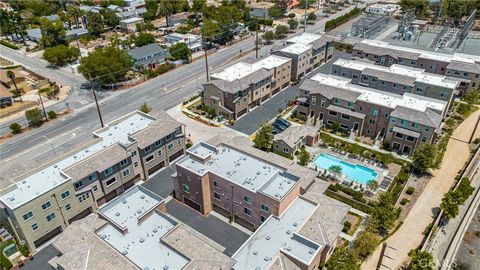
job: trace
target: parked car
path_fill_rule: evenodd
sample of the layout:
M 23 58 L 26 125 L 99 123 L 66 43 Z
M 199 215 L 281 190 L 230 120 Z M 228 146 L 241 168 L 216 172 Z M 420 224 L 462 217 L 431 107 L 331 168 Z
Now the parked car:
M 286 126 L 286 127 L 290 127 L 291 125 L 292 124 L 288 121 L 282 118 L 278 118 L 274 121 L 280 123 Z
M 282 131 L 286 130 L 287 127 L 283 125 L 278 123 L 275 123 L 272 125 L 274 129 L 275 129 L 275 128 L 280 130 Z
M 282 131 L 274 127 L 273 126 L 272 134 L 275 134 L 273 135 L 281 133 Z

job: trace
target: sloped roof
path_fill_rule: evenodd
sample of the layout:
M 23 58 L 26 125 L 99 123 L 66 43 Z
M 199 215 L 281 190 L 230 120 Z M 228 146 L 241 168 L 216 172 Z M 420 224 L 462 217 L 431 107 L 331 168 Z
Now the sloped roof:
M 291 126 L 289 127 L 284 131 L 274 136 L 274 140 L 276 141 L 280 140 L 284 142 L 289 146 L 293 148 L 294 148 L 299 139 L 300 139 L 307 136 L 312 136 L 312 137 L 318 132 L 318 128 L 314 126 L 308 125 L 303 125 L 301 126 Z
M 413 110 L 402 106 L 397 106 L 391 114 L 392 117 L 396 117 L 402 119 L 412 122 L 419 123 L 419 124 L 435 128 L 439 128 L 442 122 L 442 116 L 429 108 L 424 111 Z

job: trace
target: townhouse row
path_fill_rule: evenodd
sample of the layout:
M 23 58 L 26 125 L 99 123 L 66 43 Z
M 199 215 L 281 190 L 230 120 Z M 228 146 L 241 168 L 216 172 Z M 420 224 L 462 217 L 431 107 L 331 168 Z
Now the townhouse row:
M 297 111 L 302 114 L 316 119 L 328 127 L 343 130 L 347 133 L 354 132 L 356 136 L 370 137 L 374 140 L 381 140 L 388 143 L 393 151 L 401 154 L 410 155 L 420 143 L 433 143 L 441 131 L 442 121 L 448 109 L 448 102 L 411 93 L 396 94 L 355 84 L 353 84 L 351 79 L 333 75 L 318 74 L 303 82 L 300 86 Z
M 372 40 L 364 40 L 353 46 L 353 56 L 367 59 L 374 62 L 379 65 L 386 66 L 390 66 L 396 64 L 424 69 L 426 72 L 444 75 L 460 82 L 460 94 L 471 88 L 476 88 L 480 87 L 480 56 L 464 54 L 462 53 L 446 54 L 404 47 L 392 45 L 387 42 Z
M 285 41 L 282 44 L 275 46 L 271 53 L 272 55 L 254 63 L 248 63 L 240 62 L 210 76 L 210 81 L 203 85 L 202 98 L 202 104 L 215 109 L 218 115 L 222 115 L 225 119 L 234 121 L 247 113 L 290 85 L 290 81 L 297 81 L 322 63 L 331 58 L 333 51 L 333 47 L 328 46 L 330 40 L 323 36 L 314 34 L 305 33 L 301 35 Z
M 131 187 L 141 180 L 146 180 L 153 173 L 161 168 L 169 165 L 171 161 L 184 154 L 185 150 L 185 141 L 184 126 L 163 112 L 157 117 L 136 111 L 107 124 L 104 128 L 98 130 L 93 133 L 94 140 L 82 147 L 64 155 L 14 180 L 14 184 L 0 192 L 0 208 L 3 224 L 9 227 L 18 239 L 25 240 L 29 247 L 33 251 L 47 241 L 64 230 L 72 222 L 82 218 Z

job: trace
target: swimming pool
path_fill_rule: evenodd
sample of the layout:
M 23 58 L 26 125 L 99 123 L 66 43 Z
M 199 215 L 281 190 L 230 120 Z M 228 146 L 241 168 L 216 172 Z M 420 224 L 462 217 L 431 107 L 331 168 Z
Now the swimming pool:
M 319 167 L 323 169 L 327 169 L 333 165 L 339 165 L 342 169 L 342 174 L 346 175 L 349 180 L 357 182 L 366 185 L 369 180 L 373 180 L 377 178 L 377 173 L 373 170 L 369 168 L 359 165 L 354 165 L 344 161 L 338 158 L 328 154 L 322 153 L 315 160 L 315 164 Z

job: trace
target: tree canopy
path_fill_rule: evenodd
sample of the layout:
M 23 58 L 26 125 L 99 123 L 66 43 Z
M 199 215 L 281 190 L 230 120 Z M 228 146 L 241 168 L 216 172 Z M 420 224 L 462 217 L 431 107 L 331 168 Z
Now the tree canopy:
M 120 19 L 114 11 L 109 9 L 103 9 L 101 12 L 102 17 L 104 22 L 106 26 L 111 27 L 115 27 L 115 26 L 119 25 Z
M 277 38 L 281 38 L 287 35 L 289 31 L 289 27 L 284 25 L 277 25 L 275 32 L 275 36 L 276 34 Z
M 26 110 L 25 112 L 25 116 L 29 124 L 30 125 L 34 127 L 40 126 L 44 120 L 44 115 L 42 111 L 38 108 L 33 108 L 35 109 Z
M 369 224 L 371 231 L 378 232 L 382 234 L 386 234 L 391 229 L 395 226 L 396 219 L 398 218 L 398 211 L 395 207 L 395 203 L 391 193 L 382 193 L 379 197 L 378 201 L 374 205 L 371 210 L 371 216 Z
M 436 149 L 433 145 L 426 143 L 419 145 L 414 153 L 412 157 L 413 165 L 414 168 L 419 172 L 425 172 L 429 169 L 435 167 L 436 163 L 436 159 L 437 153 Z
M 46 48 L 43 54 L 43 58 L 49 62 L 50 63 L 57 66 L 62 66 L 68 63 L 72 62 L 78 59 L 79 55 L 79 53 L 78 48 L 66 46 L 67 45 L 58 45 L 58 46 Z
M 152 34 L 144 33 L 139 33 L 138 35 L 134 40 L 135 46 L 139 47 L 154 43 L 155 43 L 155 38 Z
M 376 246 L 380 243 L 380 239 L 377 234 L 374 233 L 367 230 L 364 230 L 358 234 L 353 244 L 354 249 L 357 255 L 362 261 L 367 259 L 375 250 Z
M 298 159 L 298 161 L 300 165 L 305 166 L 307 165 L 309 161 L 311 156 L 309 152 L 303 147 L 300 151 Z
M 262 37 L 265 41 L 265 42 L 269 44 L 270 43 L 274 40 L 276 36 L 274 32 L 269 30 L 270 31 L 266 31 L 262 36 Z
M 102 15 L 92 12 L 88 12 L 86 17 L 87 19 L 87 28 L 90 34 L 99 37 L 102 32 L 103 32 L 105 25 L 103 20 Z
M 180 42 L 181 43 L 177 43 L 171 46 L 169 50 L 170 56 L 171 57 L 173 61 L 180 60 L 180 59 L 188 61 L 191 59 L 192 54 L 191 50 L 186 43 Z
M 277 18 L 281 17 L 283 12 L 282 13 L 282 9 L 278 6 L 274 5 L 276 6 L 273 6 L 268 9 L 268 13 L 269 17 L 276 18 Z
M 87 56 L 82 58 L 80 62 L 79 71 L 88 79 L 92 79 L 102 84 L 113 83 L 117 82 L 123 78 L 132 66 L 132 61 L 128 53 L 112 46 L 109 46 L 104 48 L 100 48 L 91 53 Z
M 328 261 L 327 266 L 328 269 L 337 270 L 359 270 L 360 266 L 358 262 L 358 259 L 354 251 L 353 251 L 347 248 L 349 247 L 337 247 Z
M 53 47 L 59 45 L 67 45 L 66 35 L 65 37 L 66 32 L 64 28 L 63 22 L 61 20 L 49 21 L 45 18 L 42 22 L 40 29 L 42 36 L 40 42 L 44 47 Z
M 291 30 L 292 28 L 292 30 L 298 28 L 299 23 L 298 22 L 296 19 L 289 19 L 287 22 Z
M 268 151 L 271 149 L 273 138 L 272 130 L 273 130 L 272 126 L 268 123 L 264 123 L 257 132 L 253 141 L 256 148 L 266 151 Z
M 414 270 L 432 270 L 434 269 L 436 265 L 432 255 L 429 252 L 425 251 L 417 250 L 413 250 L 411 251 L 410 251 L 409 255 L 412 259 L 410 265 L 409 264 L 409 269 Z

